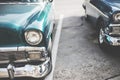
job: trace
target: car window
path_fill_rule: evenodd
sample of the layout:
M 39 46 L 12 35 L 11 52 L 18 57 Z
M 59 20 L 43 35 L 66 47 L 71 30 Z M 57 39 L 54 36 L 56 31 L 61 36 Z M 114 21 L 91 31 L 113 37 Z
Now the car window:
M 28 3 L 33 2 L 40 2 L 42 0 L 0 0 L 0 3 L 9 2 L 30 2 Z

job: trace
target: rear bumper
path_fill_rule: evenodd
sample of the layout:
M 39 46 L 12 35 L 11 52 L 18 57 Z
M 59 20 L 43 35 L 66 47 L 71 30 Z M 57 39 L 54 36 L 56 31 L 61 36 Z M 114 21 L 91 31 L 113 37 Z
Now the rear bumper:
M 46 59 L 41 63 L 36 65 L 32 65 L 28 63 L 24 64 L 26 65 L 18 67 L 13 66 L 11 66 L 15 68 L 13 68 L 14 72 L 14 77 L 26 77 L 41 78 L 47 76 L 50 72 L 52 68 L 51 61 L 50 57 L 46 57 Z M 27 46 L 29 47 L 2 47 L 0 48 L 0 52 L 6 52 L 19 51 L 17 52 L 21 51 L 25 51 L 27 52 L 34 51 L 41 51 L 46 52 L 46 48 L 44 47 L 31 47 Z M 9 64 L 9 59 L 8 61 L 0 61 L 0 64 L 5 63 L 7 63 L 8 65 L 7 67 L 0 68 L 0 78 L 9 78 L 8 70 L 8 66 L 12 64 Z M 17 63 L 21 62 L 21 61 L 15 61 L 15 63 L 19 62 Z M 26 61 L 27 62 L 27 60 L 22 60 L 23 63 L 24 62 Z

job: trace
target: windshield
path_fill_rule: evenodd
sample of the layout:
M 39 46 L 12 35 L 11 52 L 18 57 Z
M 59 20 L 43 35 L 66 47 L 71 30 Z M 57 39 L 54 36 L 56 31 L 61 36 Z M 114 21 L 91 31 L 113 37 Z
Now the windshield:
M 120 0 L 105 0 L 111 2 L 120 3 Z
M 0 0 L 0 3 L 13 2 L 20 2 L 24 3 L 25 2 L 32 3 L 36 3 L 42 1 L 40 0 Z

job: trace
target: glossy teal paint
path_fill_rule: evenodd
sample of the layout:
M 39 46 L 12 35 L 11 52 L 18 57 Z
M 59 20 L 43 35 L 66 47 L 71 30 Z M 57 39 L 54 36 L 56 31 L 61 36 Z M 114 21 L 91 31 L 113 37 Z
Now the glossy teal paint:
M 1 38 L 0 47 L 7 46 L 7 47 L 10 46 L 23 46 L 27 45 L 24 39 L 24 32 L 27 30 L 37 30 L 42 31 L 43 35 L 46 35 L 45 31 L 47 30 L 45 29 L 50 29 L 45 27 L 49 27 L 49 24 L 47 23 L 50 23 L 49 18 L 50 17 L 48 17 L 50 13 L 49 14 L 51 7 L 51 3 L 47 3 L 43 6 L 45 6 L 42 10 L 42 8 L 40 4 L 39 5 L 35 4 L 37 5 L 20 5 L 16 4 L 12 5 L 8 4 L 0 4 L 0 30 L 2 30 L 3 30 L 3 32 L 2 31 L 0 32 L 0 36 L 4 37 L 6 38 Z M 15 40 L 11 41 L 13 40 L 10 40 L 10 38 Z M 7 42 L 4 42 L 4 40 L 7 40 Z M 4 30 L 5 31 L 7 32 L 9 33 L 5 33 Z M 10 35 L 7 34 L 11 33 L 10 34 Z M 10 36 L 11 35 L 13 36 Z M 8 36 L 10 37 L 7 37 Z
M 25 30 L 33 29 L 37 29 L 43 31 L 41 32 L 45 32 L 45 28 L 46 28 L 49 22 L 49 18 L 48 17 L 50 13 L 51 6 L 50 2 L 49 4 L 46 4 L 44 9 L 40 12 L 37 14 L 36 19 L 32 19 L 31 23 L 27 26 Z
M 110 13 L 113 14 L 115 12 L 120 10 L 120 1 L 118 0 L 102 0 L 104 4 L 105 4 L 110 7 Z M 106 7 L 106 9 L 107 9 L 107 8 Z
M 15 4 L 17 5 L 4 4 L 0 4 L 0 22 L 7 22 L 15 24 L 20 25 L 20 26 L 25 24 L 27 21 L 25 20 L 27 20 L 31 17 L 33 17 L 31 16 L 39 10 L 36 8 L 40 8 L 40 6 L 34 5 L 19 5 Z

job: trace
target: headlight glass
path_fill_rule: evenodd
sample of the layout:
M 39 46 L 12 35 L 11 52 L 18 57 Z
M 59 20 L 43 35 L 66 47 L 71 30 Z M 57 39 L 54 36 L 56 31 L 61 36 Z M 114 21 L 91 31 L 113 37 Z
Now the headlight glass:
M 117 13 L 113 15 L 113 18 L 115 22 L 120 22 L 120 13 Z
M 33 30 L 29 30 L 31 31 L 26 31 L 25 34 L 25 39 L 28 44 L 33 45 L 38 45 L 42 40 L 43 36 L 41 32 Z

